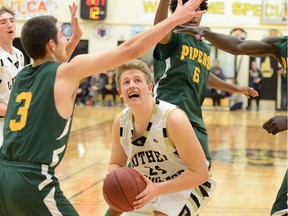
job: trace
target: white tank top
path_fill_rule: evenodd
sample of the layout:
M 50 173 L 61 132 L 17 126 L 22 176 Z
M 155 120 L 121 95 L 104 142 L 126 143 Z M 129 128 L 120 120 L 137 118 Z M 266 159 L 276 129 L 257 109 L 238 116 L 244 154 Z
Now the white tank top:
M 17 73 L 24 67 L 24 57 L 21 51 L 14 47 L 12 47 L 14 54 L 15 55 L 12 55 L 4 50 L 0 47 L 0 103 L 8 104 L 10 94 L 13 84 L 14 84 Z
M 120 142 L 128 158 L 128 162 L 133 168 L 147 176 L 153 183 L 162 182 L 178 176 L 187 168 L 183 161 L 179 156 L 175 148 L 171 144 L 167 136 L 166 123 L 168 116 L 172 110 L 179 108 L 172 104 L 159 100 L 157 100 L 154 106 L 154 110 L 149 123 L 142 137 L 132 141 L 133 133 L 133 129 L 132 114 L 129 107 L 122 111 L 120 121 Z

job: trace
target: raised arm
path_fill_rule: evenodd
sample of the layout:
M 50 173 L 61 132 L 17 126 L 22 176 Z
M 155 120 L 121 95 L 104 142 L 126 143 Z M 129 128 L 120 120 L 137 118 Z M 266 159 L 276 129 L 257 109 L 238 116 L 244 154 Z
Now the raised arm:
M 72 54 L 79 42 L 82 36 L 82 30 L 78 22 L 78 18 L 76 15 L 77 10 L 78 6 L 74 3 L 71 5 L 69 5 L 69 9 L 71 14 L 71 21 L 72 35 L 68 42 L 67 41 L 66 47 L 66 51 L 67 61 L 69 60 Z
M 168 11 L 170 0 L 160 0 L 156 13 L 154 20 L 154 25 L 155 25 L 164 20 L 168 17 Z M 168 34 L 163 37 L 159 43 L 163 44 L 167 44 L 169 41 L 171 36 L 171 32 L 168 33 Z
M 78 81 L 85 77 L 95 74 L 99 73 L 108 69 L 116 67 L 125 62 L 139 57 L 144 54 L 150 49 L 157 44 L 160 40 L 177 26 L 190 20 L 194 17 L 205 13 L 205 11 L 195 11 L 199 6 L 202 0 L 189 0 L 186 4 L 182 5 L 182 0 L 178 0 L 178 5 L 175 12 L 170 16 L 166 19 L 148 30 L 137 35 L 124 42 L 120 46 L 113 50 L 100 55 L 79 55 L 72 59 L 70 63 L 62 64 L 59 69 L 60 70 L 65 73 L 69 73 L 69 78 Z

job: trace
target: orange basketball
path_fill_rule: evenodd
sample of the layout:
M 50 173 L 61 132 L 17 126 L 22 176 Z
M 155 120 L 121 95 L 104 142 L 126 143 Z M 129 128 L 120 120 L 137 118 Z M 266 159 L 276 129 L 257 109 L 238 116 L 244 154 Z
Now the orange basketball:
M 128 212 L 134 210 L 133 205 L 134 200 L 135 202 L 135 197 L 140 193 L 146 188 L 146 183 L 139 172 L 131 168 L 126 167 L 122 167 L 116 169 L 108 174 L 104 180 L 102 190 L 104 198 L 109 206 L 115 210 L 121 212 Z

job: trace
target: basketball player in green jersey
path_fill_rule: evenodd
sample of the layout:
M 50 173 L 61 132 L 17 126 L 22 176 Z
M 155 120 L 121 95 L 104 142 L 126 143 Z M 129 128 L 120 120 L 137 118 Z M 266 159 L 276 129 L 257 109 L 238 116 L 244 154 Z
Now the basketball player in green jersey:
M 211 163 L 211 159 L 208 146 L 207 133 L 203 119 L 201 106 L 205 98 L 208 85 L 212 88 L 219 89 L 230 92 L 245 94 L 253 97 L 259 95 L 256 91 L 248 87 L 241 87 L 230 84 L 218 78 L 210 72 L 211 65 L 210 62 L 210 50 L 209 45 L 192 37 L 188 34 L 175 34 L 172 30 L 156 46 L 153 53 L 154 61 L 154 77 L 155 81 L 154 96 L 158 99 L 177 105 L 186 112 L 205 153 L 207 160 Z M 168 17 L 169 0 L 160 0 L 154 22 L 156 24 Z M 194 18 L 184 25 L 198 26 L 201 23 L 201 15 Z M 207 0 L 203 0 L 197 11 L 204 11 L 208 9 Z M 173 15 L 177 2 L 176 0 L 171 0 L 170 9 Z M 184 5 L 188 0 L 183 0 Z
M 150 49 L 166 34 L 176 26 L 186 22 L 202 12 L 194 12 L 202 0 L 190 1 L 183 6 L 180 0 L 174 16 L 173 16 L 154 27 L 128 40 L 113 50 L 99 55 L 88 54 L 75 56 L 71 61 L 67 62 L 82 36 L 82 32 L 76 16 L 77 6 L 73 4 L 69 6 L 71 14 L 71 23 L 73 35 L 68 42 L 61 30 L 56 18 L 52 16 L 40 16 L 29 19 L 22 27 L 21 42 L 26 52 L 32 59 L 33 64 L 22 69 L 17 75 L 15 84 L 12 90 L 8 105 L 8 111 L 5 116 L 3 145 L 0 149 L 0 216 L 10 216 L 27 215 L 31 216 L 62 215 L 79 215 L 62 192 L 57 178 L 53 172 L 62 159 L 66 149 L 70 131 L 77 90 L 81 80 L 87 77 L 115 67 L 125 62 L 139 57 Z
M 203 37 L 210 42 L 216 47 L 234 55 L 247 55 L 256 57 L 271 56 L 278 60 L 278 61 L 286 72 L 286 79 L 287 77 L 287 70 L 288 56 L 287 52 L 288 42 L 288 36 L 281 37 L 275 36 L 270 36 L 263 39 L 259 41 L 255 40 L 242 40 L 236 37 L 228 35 L 213 32 L 205 28 L 197 27 L 182 26 L 178 28 L 176 32 L 181 33 L 189 33 L 195 35 L 195 37 L 199 39 Z M 287 186 L 287 168 L 286 170 L 283 181 L 271 210 L 271 215 L 275 216 L 279 216 L 288 215 L 288 211 L 287 194 L 288 193 Z M 280 132 L 287 131 L 288 127 L 288 115 L 284 116 L 275 116 L 271 118 L 263 124 L 263 128 L 269 133 L 274 135 Z M 284 145 L 287 145 L 286 141 Z

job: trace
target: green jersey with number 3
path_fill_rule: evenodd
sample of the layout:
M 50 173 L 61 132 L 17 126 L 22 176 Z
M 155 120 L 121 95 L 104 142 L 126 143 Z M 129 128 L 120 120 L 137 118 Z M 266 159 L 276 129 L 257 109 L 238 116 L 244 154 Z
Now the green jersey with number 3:
M 47 62 L 37 67 L 27 66 L 17 75 L 15 84 L 12 90 L 10 98 L 12 103 L 8 103 L 7 113 L 5 117 L 4 136 L 4 142 L 1 151 L 1 157 L 7 160 L 40 164 L 44 164 L 55 168 L 59 163 L 63 157 L 71 128 L 71 119 L 67 120 L 62 118 L 57 111 L 54 100 L 54 86 L 57 68 L 61 64 L 57 63 Z

